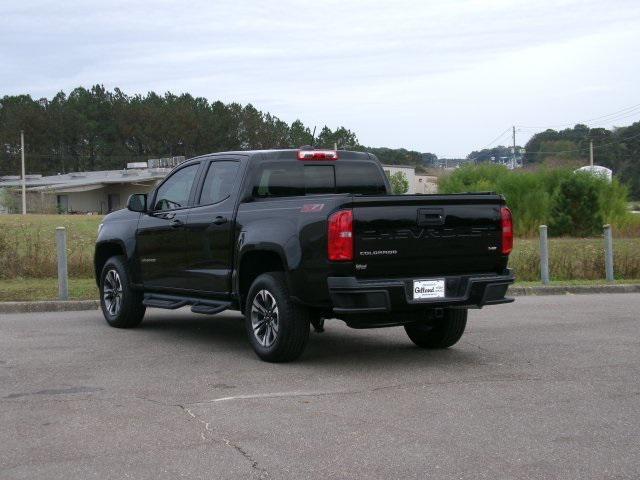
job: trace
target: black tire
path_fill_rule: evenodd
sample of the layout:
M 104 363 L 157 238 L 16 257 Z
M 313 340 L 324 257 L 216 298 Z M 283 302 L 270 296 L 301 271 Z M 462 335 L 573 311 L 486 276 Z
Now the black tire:
M 417 323 L 405 325 L 405 330 L 410 339 L 419 347 L 430 349 L 444 349 L 450 347 L 459 341 L 465 330 L 467 319 L 467 309 L 446 309 L 442 318 L 434 319 L 432 323 Z
M 269 362 L 286 362 L 294 360 L 302 354 L 309 338 L 310 320 L 308 309 L 292 302 L 289 295 L 284 275 L 280 272 L 270 272 L 258 276 L 251 285 L 246 299 L 245 310 L 245 326 L 250 343 L 257 355 L 263 360 Z M 255 308 L 254 302 L 258 303 Z
M 143 298 L 142 292 L 132 290 L 130 284 L 130 278 L 122 256 L 113 256 L 107 260 L 102 270 L 100 278 L 100 303 L 103 314 L 106 320 L 110 326 L 118 328 L 132 328 L 138 326 L 141 322 L 144 316 L 146 309 L 142 302 Z M 110 291 L 117 290 L 118 282 L 120 285 L 119 301 L 114 297 L 110 300 Z M 114 309 L 114 302 L 120 304 Z

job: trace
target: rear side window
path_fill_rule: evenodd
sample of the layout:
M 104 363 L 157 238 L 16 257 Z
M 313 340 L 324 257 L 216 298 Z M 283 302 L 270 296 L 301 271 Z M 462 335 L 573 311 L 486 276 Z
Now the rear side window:
M 261 165 L 254 177 L 253 197 L 277 197 L 298 196 L 333 193 L 343 193 L 382 194 L 386 193 L 386 189 L 381 171 L 373 164 L 361 162 L 356 162 L 331 165 L 319 165 L 288 161 L 284 162 L 267 162 Z
M 233 161 L 217 161 L 211 163 L 206 174 L 199 201 L 199 205 L 206 205 L 219 202 L 229 197 L 232 189 L 235 184 L 235 180 L 239 164 Z

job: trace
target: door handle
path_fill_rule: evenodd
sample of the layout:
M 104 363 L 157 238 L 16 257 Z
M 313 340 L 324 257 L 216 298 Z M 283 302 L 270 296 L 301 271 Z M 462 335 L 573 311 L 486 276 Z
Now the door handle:
M 175 213 L 171 212 L 163 215 L 162 218 L 169 220 L 174 218 L 175 217 Z
M 173 228 L 178 228 L 184 225 L 182 221 L 178 219 L 175 219 L 170 222 L 170 226 Z
M 228 220 L 226 217 L 222 216 L 216 216 L 213 221 L 213 224 L 217 225 L 221 225 L 226 223 Z

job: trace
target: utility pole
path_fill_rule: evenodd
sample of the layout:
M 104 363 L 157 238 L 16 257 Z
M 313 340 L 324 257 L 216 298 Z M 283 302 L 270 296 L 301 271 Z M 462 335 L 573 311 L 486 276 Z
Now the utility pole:
M 22 184 L 22 214 L 25 216 L 27 212 L 26 207 L 26 189 L 25 166 L 25 155 L 24 136 L 24 132 L 25 131 L 21 130 L 21 162 Z
M 517 165 L 516 160 L 516 139 L 515 134 L 516 136 L 516 130 L 514 125 L 512 128 L 513 148 L 512 165 L 515 169 Z
M 590 166 L 593 167 L 594 163 L 593 146 L 593 142 L 594 141 L 590 140 Z

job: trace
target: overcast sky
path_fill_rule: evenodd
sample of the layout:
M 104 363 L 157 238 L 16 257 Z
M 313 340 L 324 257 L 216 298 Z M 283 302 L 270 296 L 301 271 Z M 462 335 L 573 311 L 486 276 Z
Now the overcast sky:
M 640 104 L 640 0 L 521 1 L 492 0 L 488 1 L 279 1 L 275 0 L 149 1 L 3 1 L 0 5 L 0 95 L 28 93 L 37 98 L 97 83 L 111 89 L 117 86 L 129 94 L 168 91 L 252 104 L 289 122 L 299 118 L 311 126 L 344 126 L 355 131 L 362 145 L 400 147 L 435 153 L 440 157 L 465 156 L 472 150 L 483 147 L 512 125 L 551 127 L 587 120 Z M 591 122 L 596 126 L 624 125 L 640 119 L 640 110 L 630 110 Z M 521 127 L 516 136 L 522 145 L 535 130 Z M 497 143 L 509 142 L 508 132 Z

